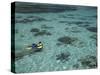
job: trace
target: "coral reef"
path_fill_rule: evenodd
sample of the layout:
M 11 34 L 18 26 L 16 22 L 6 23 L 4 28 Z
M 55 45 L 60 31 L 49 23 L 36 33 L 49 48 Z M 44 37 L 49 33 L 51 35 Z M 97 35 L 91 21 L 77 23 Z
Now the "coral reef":
M 80 65 L 79 64 L 75 64 L 74 63 L 73 68 L 78 69 L 79 69 Z
M 87 30 L 89 30 L 91 32 L 97 32 L 97 27 L 88 27 Z
M 68 24 L 72 24 L 81 25 L 86 24 L 84 25 L 92 24 L 90 22 L 86 21 L 67 21 Z
M 97 40 L 97 34 L 94 34 L 89 37 L 95 40 Z
M 94 15 L 90 17 L 95 18 L 97 19 L 97 15 Z
M 82 32 L 79 30 L 73 30 L 70 32 L 77 33 Z
M 84 24 L 90 24 L 90 22 L 86 21 L 75 21 L 77 22 L 72 22 L 77 25 Z
M 29 31 L 32 32 L 38 32 L 41 31 L 37 28 L 33 28 Z
M 35 16 L 29 16 L 26 18 L 33 18 L 37 16 Z
M 82 27 L 86 27 L 84 28 L 91 26 L 89 24 L 85 24 L 83 25 L 81 24 L 77 26 Z
M 59 18 L 66 18 L 68 17 L 64 15 L 60 15 Z
M 87 44 L 83 41 L 79 40 L 78 41 L 71 44 L 73 46 L 79 48 L 85 47 L 86 45 Z
M 58 38 L 58 41 L 64 44 L 73 44 L 71 43 L 77 40 L 77 38 L 76 38 L 65 36 L 62 37 Z
M 48 26 L 44 24 L 44 25 L 41 26 L 41 28 L 48 29 L 52 29 L 53 27 Z
M 26 19 L 18 20 L 16 18 L 15 23 L 28 23 L 33 22 L 33 20 L 25 18 Z
M 72 15 L 66 15 L 68 16 L 64 15 L 60 15 L 59 18 L 70 18 L 74 19 L 74 16 Z
M 31 17 L 33 18 L 25 18 L 21 20 L 16 19 L 15 22 L 18 23 L 29 23 L 37 21 L 41 22 L 42 21 L 48 21 L 46 19 L 41 17 L 35 16 Z
M 86 68 L 96 68 L 97 66 L 97 57 L 96 56 L 88 55 L 80 59 L 79 60 L 82 66 Z
M 57 46 L 61 46 L 63 44 L 61 43 L 56 43 Z
M 51 33 L 46 31 L 47 30 L 43 30 L 41 31 L 40 31 L 34 34 L 34 36 L 38 36 L 49 35 L 49 36 L 52 35 Z
M 68 23 L 68 21 L 59 21 L 59 23 Z
M 71 27 L 71 30 L 70 31 L 74 33 L 78 33 L 81 32 L 80 28 L 78 27 Z M 66 28 L 65 30 L 67 30 Z
M 70 54 L 71 53 L 67 52 L 65 53 L 61 53 L 57 55 L 56 56 L 56 60 L 60 60 L 60 62 L 64 63 L 69 60 Z

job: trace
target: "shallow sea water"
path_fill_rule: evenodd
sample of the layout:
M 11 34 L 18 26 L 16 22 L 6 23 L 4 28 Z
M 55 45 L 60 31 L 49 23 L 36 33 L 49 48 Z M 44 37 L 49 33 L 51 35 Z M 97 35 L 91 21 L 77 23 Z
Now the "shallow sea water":
M 77 10 L 71 11 L 65 11 L 57 13 L 26 13 L 15 13 L 15 23 L 16 21 L 15 28 L 15 53 L 21 52 L 19 53 L 22 54 L 26 51 L 25 48 L 33 43 L 37 43 L 40 41 L 42 42 L 44 46 L 42 51 L 24 55 L 20 58 L 15 61 L 15 69 L 16 73 L 38 72 L 57 71 L 75 70 L 78 69 L 85 69 L 96 68 L 97 66 L 96 62 L 92 57 L 96 58 L 97 54 L 97 31 L 97 21 L 96 23 L 97 19 L 96 17 L 97 15 L 96 7 L 95 9 L 92 9 L 92 7 L 83 7 L 77 6 Z M 34 32 L 33 30 L 32 32 L 32 27 L 34 31 L 34 28 L 39 30 L 39 32 L 41 32 L 43 31 L 47 33 L 41 34 L 39 34 L 38 31 Z M 89 56 L 90 56 L 90 58 L 86 58 Z M 38 19 L 43 18 L 40 20 Z M 21 21 L 24 20 L 26 21 Z M 35 21 L 34 19 L 35 17 Z M 66 38 L 63 38 L 64 37 Z M 63 39 L 60 39 L 61 38 Z M 63 40 L 64 39 L 66 40 Z M 91 65 L 92 64 L 94 65 Z

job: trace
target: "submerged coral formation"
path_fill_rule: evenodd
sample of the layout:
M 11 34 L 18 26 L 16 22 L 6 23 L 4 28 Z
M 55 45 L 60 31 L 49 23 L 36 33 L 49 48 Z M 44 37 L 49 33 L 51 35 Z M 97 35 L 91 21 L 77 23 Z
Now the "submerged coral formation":
M 33 22 L 33 20 L 31 19 L 24 18 L 26 19 L 19 20 L 15 20 L 16 23 L 28 23 Z
M 61 43 L 56 43 L 57 46 L 61 46 L 63 44 Z
M 69 18 L 74 19 L 75 18 L 74 15 L 70 14 L 69 15 L 65 16 L 67 15 L 60 15 L 59 18 Z
M 41 17 L 35 16 L 31 17 L 33 18 L 27 18 L 27 17 L 23 19 L 20 20 L 16 19 L 15 22 L 18 23 L 31 23 L 37 21 L 41 22 L 42 21 L 48 21 L 46 19 Z
M 97 27 L 88 27 L 87 30 L 89 30 L 91 32 L 97 32 Z
M 89 37 L 95 40 L 97 40 L 97 34 L 94 34 Z
M 59 21 L 59 23 L 65 23 L 72 24 L 81 25 L 86 24 L 84 25 L 92 24 L 90 22 L 86 21 Z
M 65 53 L 61 53 L 57 55 L 56 56 L 56 60 L 61 60 L 59 61 L 63 63 L 69 60 L 70 54 L 71 53 L 67 52 Z
M 44 25 L 41 26 L 41 28 L 47 29 L 51 29 L 55 27 L 48 26 L 44 24 Z
M 46 31 L 47 30 L 42 30 L 42 31 L 35 33 L 34 36 L 38 36 L 49 35 L 49 36 L 52 35 L 51 33 Z
M 59 23 L 68 23 L 68 21 L 59 21 Z
M 77 38 L 75 38 L 71 37 L 66 36 L 58 38 L 58 41 L 64 44 L 73 44 L 71 43 L 77 40 Z
M 96 56 L 88 55 L 84 57 L 79 59 L 80 62 L 83 67 L 88 68 L 96 68 L 97 66 L 97 57 Z
M 86 46 L 86 43 L 83 41 L 80 40 L 76 41 L 77 42 L 70 44 L 73 46 L 78 48 L 82 48 Z
M 75 69 L 77 69 L 81 66 L 78 64 L 74 64 L 73 67 Z
M 33 28 L 29 31 L 32 32 L 38 32 L 41 31 L 37 28 Z

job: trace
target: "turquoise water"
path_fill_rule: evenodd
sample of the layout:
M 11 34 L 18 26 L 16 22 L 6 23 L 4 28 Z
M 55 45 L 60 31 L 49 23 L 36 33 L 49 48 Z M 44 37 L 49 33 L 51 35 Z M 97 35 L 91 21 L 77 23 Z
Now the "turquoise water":
M 20 13 L 16 12 L 15 15 L 15 23 L 16 21 L 15 28 L 15 53 L 18 59 L 16 59 L 15 64 L 15 71 L 18 73 L 37 72 L 57 71 L 75 70 L 78 69 L 85 69 L 96 68 L 97 66 L 97 57 L 96 59 L 97 53 L 97 30 L 97 12 L 95 7 L 91 7 L 77 6 L 77 10 L 73 10 L 69 11 L 67 10 L 57 13 L 50 12 L 46 12 L 34 13 L 35 12 L 27 13 Z M 27 46 L 32 44 L 33 43 L 37 43 L 40 41 L 42 42 L 44 46 L 42 51 L 38 52 L 28 53 L 28 54 L 26 53 L 31 51 L 26 49 Z

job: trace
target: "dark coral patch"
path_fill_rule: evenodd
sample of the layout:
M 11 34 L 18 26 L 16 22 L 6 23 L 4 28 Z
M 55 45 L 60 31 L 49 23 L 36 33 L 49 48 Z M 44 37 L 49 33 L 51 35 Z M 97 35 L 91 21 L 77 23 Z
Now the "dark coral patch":
M 78 41 L 72 44 L 72 46 L 76 47 L 81 48 L 86 46 L 86 43 L 82 41 L 78 40 Z
M 60 23 L 66 23 L 70 24 L 83 25 L 88 25 L 92 23 L 85 21 L 60 21 Z
M 32 32 L 38 32 L 41 31 L 37 28 L 33 28 L 29 31 Z
M 59 18 L 70 18 L 74 19 L 76 17 L 68 15 L 67 16 L 63 15 L 62 15 L 60 15 Z
M 95 15 L 91 17 L 96 18 L 97 18 L 97 15 Z
M 79 25 L 82 24 L 90 24 L 90 22 L 84 21 L 77 21 L 75 22 L 72 23 Z
M 34 18 L 36 16 L 29 16 L 26 18 Z
M 63 44 L 61 43 L 56 43 L 57 46 L 61 46 Z
M 52 29 L 54 27 L 48 26 L 44 24 L 44 25 L 41 26 L 41 28 L 48 29 Z
M 68 23 L 68 21 L 59 21 L 59 23 Z
M 63 18 L 71 18 L 76 17 L 72 14 L 68 14 L 66 15 L 61 15 L 58 17 Z
M 51 33 L 46 31 L 47 30 L 42 30 L 42 31 L 35 33 L 34 36 L 38 36 L 49 35 L 49 36 L 52 35 Z
M 89 37 L 95 40 L 97 40 L 97 34 L 94 34 Z
M 56 56 L 56 60 L 61 60 L 59 61 L 63 63 L 69 60 L 70 54 L 71 53 L 67 52 L 65 53 L 61 53 L 57 55 Z
M 89 30 L 91 32 L 97 32 L 97 27 L 88 27 L 87 30 Z
M 25 18 L 21 20 L 17 20 L 14 22 L 19 23 L 31 23 L 37 21 L 41 22 L 42 21 L 48 21 L 46 19 L 41 17 L 35 16 L 29 16 L 33 18 L 31 18 L 27 17 L 29 18 Z
M 73 68 L 78 69 L 80 65 L 79 64 L 75 64 L 74 63 Z
M 82 25 L 84 24 L 77 25 L 80 27 L 86 27 L 84 28 L 91 26 L 87 24 Z
M 97 57 L 96 56 L 88 55 L 78 60 L 80 61 L 80 62 L 83 67 L 94 68 L 98 67 L 97 66 Z
M 58 41 L 64 44 L 73 44 L 71 43 L 77 40 L 77 38 L 75 38 L 71 37 L 66 36 L 58 38 Z
M 17 20 L 14 22 L 19 23 L 29 23 L 34 21 L 32 19 L 28 19 L 26 18 L 21 20 Z

